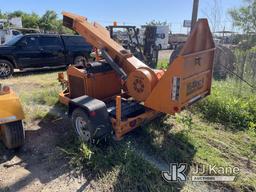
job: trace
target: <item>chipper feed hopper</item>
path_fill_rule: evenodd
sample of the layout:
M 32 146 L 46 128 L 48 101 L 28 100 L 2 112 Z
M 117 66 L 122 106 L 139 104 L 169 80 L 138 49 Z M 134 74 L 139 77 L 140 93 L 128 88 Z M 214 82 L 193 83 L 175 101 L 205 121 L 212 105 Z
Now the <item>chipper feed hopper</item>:
M 88 43 L 100 50 L 103 60 L 96 61 L 88 64 L 82 69 L 71 66 L 67 69 L 67 80 L 64 79 L 64 74 L 59 74 L 59 80 L 66 85 L 66 89 L 60 93 L 60 101 L 68 106 L 70 115 L 74 126 L 81 139 L 85 141 L 92 141 L 113 131 L 117 139 L 119 139 L 128 132 L 146 123 L 151 121 L 162 114 L 174 114 L 181 111 L 186 107 L 209 95 L 211 90 L 212 73 L 214 52 L 215 47 L 209 27 L 206 19 L 199 19 L 195 25 L 186 43 L 178 56 L 169 66 L 167 70 L 152 69 L 139 60 L 112 39 L 106 29 L 97 23 L 89 23 L 85 17 L 79 16 L 71 13 L 63 12 L 63 25 L 74 30 L 84 37 Z

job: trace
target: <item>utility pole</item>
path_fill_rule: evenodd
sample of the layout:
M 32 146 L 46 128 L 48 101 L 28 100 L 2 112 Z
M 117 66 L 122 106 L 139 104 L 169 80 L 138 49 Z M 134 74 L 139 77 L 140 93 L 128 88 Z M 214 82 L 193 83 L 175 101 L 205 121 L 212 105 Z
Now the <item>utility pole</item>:
M 200 0 L 193 0 L 193 8 L 191 22 L 191 32 L 197 20 L 198 13 L 199 1 Z

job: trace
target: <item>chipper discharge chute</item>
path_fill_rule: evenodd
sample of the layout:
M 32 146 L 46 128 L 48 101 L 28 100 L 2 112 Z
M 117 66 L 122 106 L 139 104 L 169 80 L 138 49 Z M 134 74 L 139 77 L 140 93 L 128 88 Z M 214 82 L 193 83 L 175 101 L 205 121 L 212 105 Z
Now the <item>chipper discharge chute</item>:
M 96 23 L 90 24 L 86 18 L 70 13 L 64 12 L 63 25 L 74 30 L 84 37 L 88 43 L 100 50 L 103 60 L 93 62 L 88 64 L 81 69 L 71 66 L 67 69 L 67 80 L 64 79 L 64 74 L 59 74 L 59 80 L 68 87 L 64 91 L 60 93 L 60 101 L 69 106 L 69 113 L 72 118 L 73 124 L 80 137 L 85 141 L 91 141 L 108 133 L 113 129 L 117 139 L 119 139 L 126 133 L 143 124 L 151 121 L 163 113 L 172 115 L 179 112 L 187 106 L 192 104 L 204 97 L 210 94 L 211 88 L 213 62 L 214 50 L 215 48 L 211 33 L 206 19 L 202 19 L 198 20 L 179 55 L 169 66 L 167 70 L 152 69 L 139 60 L 112 39 L 111 39 L 107 30 L 103 27 Z
M 10 149 L 21 147 L 24 144 L 25 134 L 22 122 L 23 118 L 24 120 L 24 115 L 21 104 L 18 97 L 16 95 L 8 86 L 2 86 L 0 83 L 0 132 L 1 138 L 6 147 Z

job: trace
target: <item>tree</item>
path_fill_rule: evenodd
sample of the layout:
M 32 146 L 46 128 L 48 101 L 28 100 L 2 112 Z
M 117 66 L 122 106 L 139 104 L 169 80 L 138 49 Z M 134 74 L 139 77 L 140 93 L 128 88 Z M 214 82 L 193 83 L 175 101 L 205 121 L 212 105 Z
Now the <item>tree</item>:
M 39 28 L 39 21 L 40 17 L 35 13 L 29 14 L 25 13 L 27 14 L 23 14 L 22 17 L 22 21 L 23 27 L 28 28 Z
M 18 10 L 10 13 L 8 13 L 8 18 L 18 17 L 22 17 L 25 13 L 26 14 L 25 12 Z
M 216 32 L 216 30 L 220 29 L 222 13 L 221 3 L 220 0 L 211 0 L 213 1 L 209 1 L 206 8 L 203 10 L 202 11 L 203 13 L 207 18 L 211 27 L 212 32 Z
M 0 19 L 10 19 L 16 17 L 21 17 L 22 19 L 22 23 L 24 28 L 39 28 L 44 31 L 47 32 L 61 33 L 62 34 L 66 33 L 70 34 L 74 34 L 74 31 L 71 30 L 67 28 L 62 25 L 62 20 L 58 19 L 57 14 L 56 12 L 51 10 L 47 10 L 41 17 L 35 13 L 34 12 L 30 13 L 27 13 L 19 10 L 12 12 L 8 13 L 4 13 L 0 11 Z M 10 27 L 10 23 L 9 25 L 7 21 L 5 28 L 6 27 Z
M 57 13 L 55 11 L 51 10 L 47 10 L 45 14 L 40 18 L 39 23 L 40 28 L 44 30 L 45 31 L 57 31 L 58 25 L 57 17 Z
M 229 10 L 229 13 L 233 21 L 233 24 L 241 29 L 246 33 L 255 33 L 256 31 L 256 0 L 244 0 L 244 6 L 241 7 L 237 9 L 233 9 Z
M 6 13 L 2 13 L 1 9 L 0 12 L 0 19 L 8 19 L 8 17 Z M 3 24 L 5 25 L 1 26 L 1 30 L 2 28 L 4 26 L 4 27 L 8 27 L 8 24 L 6 23 Z
M 31 14 L 26 14 L 22 15 L 22 19 L 23 27 L 28 28 L 39 28 L 39 21 L 40 17 L 35 13 L 34 12 Z
M 229 10 L 229 13 L 233 21 L 233 25 L 236 26 L 241 29 L 244 33 L 241 39 L 240 47 L 244 49 L 249 49 L 254 46 L 255 46 L 256 40 L 256 0 L 244 0 L 244 4 L 242 7 L 235 9 L 233 9 Z
M 9 19 L 16 17 L 21 17 L 22 19 L 22 23 L 23 27 L 28 28 L 38 28 L 39 26 L 39 21 L 40 17 L 35 13 L 33 12 L 30 14 L 26 13 L 22 11 L 15 11 L 11 13 L 9 13 L 7 14 Z
M 256 41 L 256 0 L 244 0 L 244 4 L 241 8 L 233 9 L 229 10 L 229 13 L 233 21 L 234 26 L 236 26 L 240 28 L 244 33 L 241 37 L 241 38 L 239 45 L 237 50 L 236 48 L 237 66 L 238 72 L 242 78 L 247 78 L 253 81 L 255 81 L 256 75 L 256 58 L 255 60 L 256 49 L 255 45 Z
M 167 25 L 167 21 L 161 22 L 163 21 L 159 21 L 153 20 L 151 21 L 146 23 L 146 25 L 154 26 L 159 25 Z
M 0 19 L 7 19 L 8 17 L 6 13 L 3 13 L 0 9 Z
M 62 22 L 64 21 L 61 20 L 57 20 L 57 29 L 58 33 L 63 34 L 75 34 L 76 32 L 64 26 L 63 26 Z
M 59 20 L 56 12 L 52 10 L 47 10 L 45 14 L 40 18 L 39 23 L 40 29 L 42 29 L 46 32 L 56 32 L 62 34 L 74 34 L 74 31 L 71 30 L 63 26 L 62 21 L 63 20 Z

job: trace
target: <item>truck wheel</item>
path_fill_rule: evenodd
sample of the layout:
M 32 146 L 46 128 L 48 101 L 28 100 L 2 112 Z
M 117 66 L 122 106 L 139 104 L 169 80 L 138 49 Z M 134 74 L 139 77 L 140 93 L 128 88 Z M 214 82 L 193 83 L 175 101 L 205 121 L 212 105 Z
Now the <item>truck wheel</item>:
M 13 122 L 2 125 L 1 131 L 2 135 L 2 138 L 3 142 L 7 148 L 12 149 L 20 147 L 24 144 L 25 136 L 24 127 L 23 129 L 22 121 L 15 121 L 17 122 Z
M 74 65 L 78 67 L 82 67 L 80 66 L 85 67 L 86 67 L 86 65 L 88 62 L 87 58 L 83 56 L 76 56 L 74 60 Z
M 81 140 L 85 142 L 90 143 L 93 141 L 94 131 L 94 129 L 87 114 L 83 109 L 78 108 L 74 110 L 72 114 L 72 121 L 73 127 L 74 127 L 77 134 Z
M 6 60 L 0 60 L 0 78 L 6 78 L 12 75 L 14 71 L 14 69 L 12 63 Z

